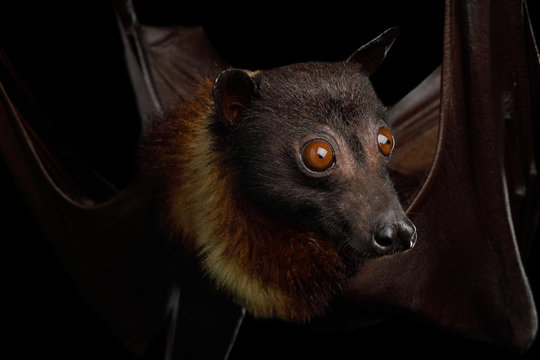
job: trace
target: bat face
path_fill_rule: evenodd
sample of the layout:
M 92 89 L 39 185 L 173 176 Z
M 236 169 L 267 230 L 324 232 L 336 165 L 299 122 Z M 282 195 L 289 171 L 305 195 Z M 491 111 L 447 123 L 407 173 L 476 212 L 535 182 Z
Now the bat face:
M 306 63 L 248 75 L 253 83 L 253 91 L 245 107 L 240 109 L 241 123 L 230 127 L 229 138 L 238 175 L 239 188 L 248 198 L 274 217 L 283 217 L 319 233 L 324 237 L 362 257 L 370 257 L 388 254 L 413 247 L 416 240 L 415 227 L 404 214 L 388 176 L 386 166 L 395 142 L 386 120 L 386 110 L 378 99 L 367 77 L 356 67 L 346 63 L 327 64 L 321 63 Z
M 201 267 L 215 286 L 224 290 L 257 317 L 274 317 L 303 322 L 323 313 L 333 296 L 342 289 L 357 270 L 362 258 L 386 255 L 413 247 L 416 241 L 416 228 L 406 217 L 390 182 L 386 168 L 395 140 L 386 121 L 387 116 L 368 79 L 369 74 L 383 58 L 395 35 L 388 31 L 363 47 L 345 62 L 296 64 L 270 70 L 254 72 L 237 69 L 224 70 L 212 83 L 203 84 L 199 97 L 166 114 L 149 132 L 142 144 L 143 171 L 159 185 L 163 207 L 163 220 L 172 238 L 179 239 L 185 249 L 197 255 Z

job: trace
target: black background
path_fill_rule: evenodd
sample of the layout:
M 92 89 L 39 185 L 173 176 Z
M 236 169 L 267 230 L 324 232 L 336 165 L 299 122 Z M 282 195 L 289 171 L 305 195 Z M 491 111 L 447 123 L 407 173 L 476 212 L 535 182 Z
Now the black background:
M 74 150 L 87 160 L 95 169 L 120 187 L 126 186 L 136 170 L 135 152 L 139 128 L 135 102 L 124 63 L 122 45 L 112 6 L 108 1 L 83 2 L 3 1 L 0 5 L 0 44 L 34 93 L 46 113 Z M 391 26 L 400 26 L 403 32 L 386 61 L 373 76 L 374 85 L 383 101 L 390 104 L 401 98 L 441 63 L 444 1 L 315 2 L 299 5 L 292 3 L 253 3 L 249 6 L 219 5 L 187 6 L 180 1 L 135 1 L 141 23 L 160 25 L 203 25 L 219 54 L 231 65 L 251 69 L 258 69 L 311 60 L 342 60 L 364 43 Z M 37 354 L 62 359 L 128 359 L 132 358 L 101 323 L 77 292 L 34 222 L 3 162 L 0 167 L 2 250 L 2 329 L 8 333 L 0 350 L 2 358 L 28 358 Z M 248 317 L 239 334 L 230 359 L 284 358 L 341 359 L 365 358 L 367 354 L 381 356 L 463 356 L 513 358 L 532 358 L 538 355 L 538 340 L 526 355 L 517 355 L 495 346 L 465 339 L 407 318 L 396 318 L 368 328 L 346 333 L 316 334 L 292 325 L 274 321 L 255 321 Z M 537 240 L 526 269 L 536 295 L 540 287 L 536 264 L 540 259 Z M 161 358 L 162 344 L 156 342 L 146 358 Z

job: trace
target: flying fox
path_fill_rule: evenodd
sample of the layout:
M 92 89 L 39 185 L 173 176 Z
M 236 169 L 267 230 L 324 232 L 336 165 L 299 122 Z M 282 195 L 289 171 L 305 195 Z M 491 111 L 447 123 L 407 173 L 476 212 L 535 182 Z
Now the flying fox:
M 376 94 L 369 77 L 382 61 L 396 38 L 397 30 L 393 27 L 360 48 L 345 61 L 300 63 L 259 71 L 231 68 L 224 70 L 213 79 L 204 79 L 192 99 L 178 103 L 159 117 L 145 133 L 141 142 L 141 170 L 155 186 L 160 204 L 160 218 L 169 238 L 180 244 L 184 252 L 191 255 L 214 288 L 222 291 L 256 317 L 305 322 L 323 314 L 336 294 L 340 293 L 353 275 L 362 270 L 364 259 L 388 255 L 413 248 L 417 239 L 416 228 L 405 214 L 389 176 L 387 166 L 395 144 L 386 108 Z

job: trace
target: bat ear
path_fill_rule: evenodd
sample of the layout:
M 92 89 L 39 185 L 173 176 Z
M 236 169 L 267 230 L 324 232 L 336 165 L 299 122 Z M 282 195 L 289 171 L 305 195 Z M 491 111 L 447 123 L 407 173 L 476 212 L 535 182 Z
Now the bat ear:
M 393 27 L 380 34 L 380 35 L 361 47 L 352 54 L 346 61 L 348 63 L 356 63 L 360 65 L 364 73 L 368 75 L 372 74 L 382 62 L 398 36 L 400 31 L 398 27 Z
M 247 70 L 237 69 L 228 69 L 220 73 L 216 78 L 213 89 L 213 96 L 216 109 L 216 113 L 220 121 L 227 125 L 235 125 L 241 122 L 243 117 L 243 109 L 249 104 L 255 93 L 256 86 L 253 78 L 256 74 Z

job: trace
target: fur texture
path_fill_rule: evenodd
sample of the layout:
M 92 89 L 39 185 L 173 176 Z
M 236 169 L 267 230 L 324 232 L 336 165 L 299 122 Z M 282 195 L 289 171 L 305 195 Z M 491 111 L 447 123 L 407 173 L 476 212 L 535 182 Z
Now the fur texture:
M 216 151 L 223 141 L 212 129 L 217 126 L 211 96 L 212 82 L 206 81 L 195 99 L 170 110 L 146 135 L 142 151 L 144 172 L 160 184 L 163 203 L 163 221 L 171 237 L 180 240 L 184 248 L 198 256 L 203 270 L 217 287 L 224 290 L 257 317 L 276 317 L 298 321 L 305 321 L 322 313 L 332 296 L 343 287 L 356 268 L 354 256 L 313 232 L 282 219 L 267 215 L 257 209 L 252 202 L 244 197 L 238 187 L 238 175 L 230 151 Z
M 217 289 L 224 291 L 256 317 L 274 317 L 303 322 L 323 313 L 333 296 L 341 290 L 358 268 L 362 258 L 384 255 L 402 249 L 396 241 L 403 241 L 409 249 L 417 238 L 414 227 L 406 217 L 391 184 L 386 167 L 389 158 L 379 150 L 378 133 L 382 127 L 388 127 L 386 111 L 371 86 L 366 72 L 382 60 L 393 40 L 393 31 L 388 31 L 360 49 L 346 62 L 297 64 L 259 72 L 232 69 L 222 72 L 215 81 L 205 80 L 193 100 L 179 104 L 162 116 L 144 136 L 141 146 L 142 173 L 156 185 L 160 199 L 163 224 L 171 239 L 178 240 L 186 251 L 197 257 L 201 268 Z M 333 154 L 332 165 L 323 171 L 310 170 L 303 159 L 303 150 L 311 141 L 324 141 Z

